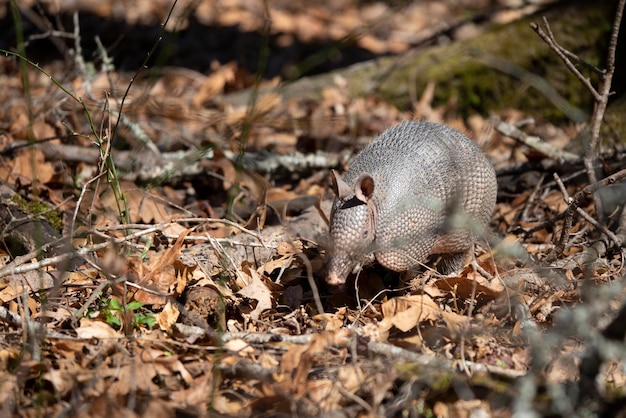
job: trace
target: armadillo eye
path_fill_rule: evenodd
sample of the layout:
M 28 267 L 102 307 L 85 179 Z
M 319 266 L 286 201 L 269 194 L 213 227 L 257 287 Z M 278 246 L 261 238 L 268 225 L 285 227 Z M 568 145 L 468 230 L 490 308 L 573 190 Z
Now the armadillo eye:
M 360 200 L 355 196 L 350 199 L 344 202 L 340 207 L 342 209 L 347 209 L 366 204 L 364 201 Z
M 369 233 L 369 231 L 365 230 L 367 231 L 363 231 L 363 235 L 362 233 L 364 239 L 366 239 L 368 237 Z

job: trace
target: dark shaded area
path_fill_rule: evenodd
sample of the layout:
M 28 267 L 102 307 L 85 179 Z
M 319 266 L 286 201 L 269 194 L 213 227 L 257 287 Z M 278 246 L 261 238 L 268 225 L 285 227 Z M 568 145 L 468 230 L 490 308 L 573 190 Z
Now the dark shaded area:
M 270 78 L 279 75 L 286 79 L 325 72 L 376 57 L 373 53 L 355 45 L 353 39 L 338 41 L 303 43 L 294 38 L 292 43 L 286 46 L 279 45 L 280 34 L 266 36 L 258 32 L 244 32 L 237 26 L 205 26 L 191 14 L 187 29 L 175 33 L 166 31 L 149 63 L 150 67 L 169 65 L 188 68 L 207 73 L 212 62 L 225 63 L 236 61 L 240 68 L 251 74 L 262 73 L 263 77 Z M 161 30 L 160 25 L 129 25 L 123 20 L 104 18 L 89 12 L 79 12 L 80 33 L 84 59 L 95 63 L 98 69 L 102 62 L 95 39 L 99 38 L 113 60 L 117 70 L 134 71 L 139 68 L 159 37 Z M 71 65 L 73 60 L 70 50 L 74 49 L 74 39 L 50 35 L 42 37 L 43 31 L 23 14 L 22 16 L 23 32 L 27 45 L 27 54 L 30 59 L 41 64 L 60 59 Z M 54 15 L 42 15 L 40 8 L 29 12 L 38 16 L 54 30 L 70 33 L 74 31 L 73 15 L 64 12 Z M 16 50 L 16 26 L 10 13 L 0 21 L 4 33 L 0 38 L 0 49 Z
M 238 26 L 208 26 L 200 23 L 191 12 L 188 27 L 178 32 L 165 32 L 148 65 L 152 67 L 175 66 L 187 68 L 204 73 L 210 72 L 211 63 L 223 64 L 236 61 L 240 70 L 251 75 L 261 74 L 265 78 L 280 76 L 287 81 L 307 75 L 315 75 L 376 58 L 378 55 L 357 46 L 354 39 L 334 41 L 303 43 L 290 34 L 275 34 L 266 36 L 259 32 L 244 31 Z M 161 33 L 161 26 L 157 23 L 150 25 L 130 25 L 124 20 L 104 17 L 82 10 L 79 15 L 82 55 L 86 61 L 92 61 L 98 70 L 103 62 L 95 42 L 97 36 L 114 62 L 116 70 L 133 72 L 139 69 L 149 51 L 153 48 Z M 43 36 L 42 26 L 61 32 L 72 33 L 74 29 L 72 13 L 47 14 L 40 7 L 35 7 L 22 14 L 23 32 L 29 58 L 38 63 L 45 64 L 55 60 L 65 60 L 65 69 L 71 69 L 75 62 L 71 52 L 74 48 L 74 40 L 56 35 Z M 626 67 L 626 54 L 623 54 L 626 32 L 621 30 L 613 88 L 616 94 L 611 99 L 619 98 L 626 90 L 626 79 L 623 75 Z M 0 23 L 4 30 L 0 36 L 0 49 L 16 50 L 16 26 L 11 14 L 7 13 Z M 471 21 L 478 23 L 489 14 L 476 15 Z M 608 43 L 607 39 L 600 47 L 605 50 Z M 291 43 L 286 44 L 285 38 L 291 38 Z M 33 16 L 37 16 L 38 26 L 34 21 Z M 437 43 L 435 39 L 424 44 Z M 248 84 L 254 79 L 249 77 Z M 603 67 L 604 61 L 598 65 Z
M 615 70 L 612 85 L 612 89 L 616 94 L 610 99 L 617 99 L 626 92 L 626 26 L 624 26 L 625 20 L 624 16 L 622 16 L 621 26 L 618 38 L 617 49 L 615 59 L 616 59 L 615 66 Z

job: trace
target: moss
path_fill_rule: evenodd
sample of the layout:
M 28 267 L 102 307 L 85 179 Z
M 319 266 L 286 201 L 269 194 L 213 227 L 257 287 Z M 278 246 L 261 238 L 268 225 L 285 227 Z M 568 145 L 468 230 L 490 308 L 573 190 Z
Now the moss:
M 62 230 L 63 224 L 62 214 L 56 210 L 52 210 L 45 202 L 27 201 L 17 193 L 12 196 L 12 201 L 17 205 L 20 210 L 29 215 L 43 217 L 55 230 L 59 232 Z
M 530 27 L 530 22 L 541 22 L 540 16 L 533 16 L 512 24 L 495 28 L 471 40 L 433 48 L 412 59 L 398 65 L 381 85 L 379 91 L 380 95 L 402 106 L 407 104 L 406 80 L 414 80 L 418 92 L 423 90 L 428 81 L 437 82 L 435 105 L 441 105 L 455 97 L 461 113 L 465 115 L 475 112 L 487 114 L 492 110 L 500 110 L 504 108 L 516 108 L 547 119 L 583 118 L 593 107 L 591 96 L 584 87 Z M 608 36 L 610 32 L 613 9 L 611 4 L 601 4 L 588 5 L 581 3 L 553 10 L 548 17 L 552 31 L 560 44 L 591 63 L 603 62 Z M 546 98 L 545 92 L 554 89 L 566 101 L 559 106 L 555 105 L 559 101 Z M 573 108 L 571 112 L 564 112 L 568 103 Z
M 435 373 L 431 370 L 426 371 L 423 365 L 412 363 L 403 363 L 395 366 L 396 371 L 399 372 L 400 377 L 398 378 L 402 381 L 409 381 L 417 376 L 432 390 L 442 393 L 450 389 L 454 381 L 457 377 L 452 374 L 448 371 L 442 371 Z

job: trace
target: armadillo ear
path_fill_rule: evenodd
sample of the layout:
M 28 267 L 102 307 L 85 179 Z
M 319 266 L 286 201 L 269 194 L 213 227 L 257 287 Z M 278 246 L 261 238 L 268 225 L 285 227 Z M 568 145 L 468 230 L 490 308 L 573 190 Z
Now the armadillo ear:
M 345 199 L 351 196 L 352 192 L 349 185 L 333 170 L 331 170 L 331 178 L 332 188 L 336 196 L 340 199 Z
M 367 202 L 373 196 L 374 188 L 374 181 L 372 177 L 367 174 L 362 174 L 357 180 L 355 187 L 355 195 L 360 201 Z

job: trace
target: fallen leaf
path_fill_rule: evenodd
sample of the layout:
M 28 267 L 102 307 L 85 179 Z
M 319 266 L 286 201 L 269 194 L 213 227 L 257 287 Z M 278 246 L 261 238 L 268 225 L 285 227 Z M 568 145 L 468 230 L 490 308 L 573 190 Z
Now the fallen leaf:
M 295 394 L 301 394 L 307 391 L 306 386 L 308 373 L 318 357 L 318 355 L 326 351 L 329 346 L 334 346 L 341 347 L 345 349 L 348 345 L 348 341 L 354 336 L 351 330 L 343 329 L 336 332 L 323 332 L 318 334 L 314 334 L 306 345 L 292 346 L 283 356 L 282 361 L 280 366 L 281 374 L 278 379 L 280 385 L 285 391 Z
M 153 289 L 163 294 L 171 295 L 175 297 L 182 293 L 186 284 L 187 275 L 178 275 L 176 261 L 179 257 L 184 239 L 190 231 L 188 229 L 181 233 L 173 245 L 157 257 L 153 258 L 152 262 L 149 267 L 143 266 L 141 262 L 137 260 L 129 265 L 140 271 L 148 271 L 147 275 L 139 272 L 136 275 L 142 279 L 136 281 Z M 134 292 L 134 299 L 141 302 L 145 305 L 162 304 L 166 303 L 165 297 L 141 290 Z
M 32 183 L 36 181 L 43 183 L 49 182 L 52 178 L 55 172 L 54 167 L 51 163 L 46 161 L 42 151 L 33 148 L 19 153 L 12 161 L 12 167 L 8 173 L 12 182 L 19 178 L 27 183 Z
M 390 320 L 389 324 L 394 326 L 400 330 L 406 332 L 417 326 L 420 323 L 426 321 L 435 321 L 441 318 L 442 310 L 428 295 L 412 295 L 393 298 L 382 304 L 383 318 Z
M 477 274 L 470 273 L 469 277 L 448 277 L 437 280 L 434 284 L 439 289 L 450 292 L 454 295 L 465 299 L 469 299 L 473 296 L 478 303 L 481 304 L 491 300 L 494 300 L 500 296 L 503 288 L 499 281 L 495 280 L 494 286 L 501 288 L 497 290 L 484 284 L 480 284 L 477 279 L 473 279 L 477 276 L 481 276 Z
M 105 339 L 121 338 L 122 336 L 119 332 L 115 331 L 112 327 L 105 323 L 101 321 L 93 320 L 86 318 L 81 318 L 80 322 L 80 326 L 76 329 L 77 337 L 83 339 L 88 339 L 92 338 Z
M 258 319 L 263 312 L 272 308 L 273 300 L 271 291 L 263 281 L 261 275 L 254 270 L 250 269 L 249 271 L 251 276 L 251 282 L 240 290 L 238 294 L 247 297 L 247 298 L 257 300 L 257 305 L 250 313 L 250 317 L 253 319 Z
M 245 340 L 241 339 L 234 339 L 229 341 L 224 344 L 224 349 L 236 354 L 240 356 L 248 356 L 253 354 L 254 350 Z
M 163 310 L 156 315 L 157 322 L 160 328 L 165 331 L 169 331 L 174 323 L 176 323 L 180 313 L 179 312 L 175 305 L 174 305 L 168 300 Z

